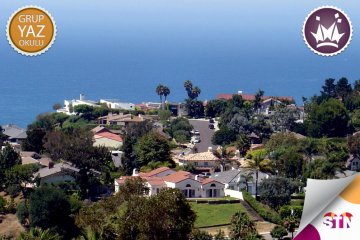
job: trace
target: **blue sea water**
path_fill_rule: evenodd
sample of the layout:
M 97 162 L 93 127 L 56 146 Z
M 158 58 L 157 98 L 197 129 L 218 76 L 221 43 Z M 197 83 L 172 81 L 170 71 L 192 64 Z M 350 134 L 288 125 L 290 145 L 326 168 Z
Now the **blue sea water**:
M 199 97 L 203 100 L 215 98 L 218 93 L 234 93 L 240 90 L 246 93 L 253 93 L 260 88 L 264 90 L 266 95 L 278 95 L 293 96 L 300 106 L 302 96 L 309 97 L 318 92 L 324 80 L 329 77 L 339 78 L 345 76 L 352 82 L 360 78 L 358 63 L 360 59 L 360 43 L 359 34 L 360 16 L 357 12 L 360 3 L 356 1 L 293 1 L 192 0 L 144 0 L 72 1 L 68 0 L 54 1 L 33 0 L 31 4 L 40 6 L 48 10 L 54 17 L 58 30 L 56 42 L 48 52 L 38 57 L 26 57 L 16 53 L 8 44 L 5 31 L 7 21 L 12 12 L 25 5 L 29 5 L 29 1 L 20 0 L 2 2 L 0 18 L 0 46 L 0 124 L 15 123 L 24 127 L 35 119 L 37 114 L 51 110 L 53 104 L 68 99 L 78 98 L 79 93 L 84 93 L 88 99 L 113 98 L 136 103 L 144 101 L 157 101 L 158 97 L 155 93 L 155 88 L 160 82 L 171 88 L 170 101 L 182 101 L 186 96 L 183 86 L 184 80 L 189 79 L 203 91 Z M 322 5 L 335 5 L 345 11 L 351 18 L 354 30 L 353 40 L 346 51 L 335 57 L 326 58 L 315 55 L 304 44 L 301 31 L 304 19 L 311 10 Z

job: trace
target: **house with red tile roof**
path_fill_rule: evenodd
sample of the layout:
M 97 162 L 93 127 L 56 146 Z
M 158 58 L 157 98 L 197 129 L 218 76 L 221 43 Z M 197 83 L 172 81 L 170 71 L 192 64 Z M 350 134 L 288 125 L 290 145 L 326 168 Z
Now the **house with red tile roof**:
M 149 189 L 148 196 L 156 195 L 158 193 L 164 188 L 175 188 L 179 189 L 183 193 L 186 198 L 213 198 L 224 197 L 225 195 L 224 189 L 225 185 L 215 179 L 203 178 L 185 171 L 176 171 L 172 169 L 166 167 L 162 167 L 146 173 L 135 174 L 132 176 L 124 176 L 119 178 L 115 180 L 115 192 L 118 192 L 120 188 L 125 182 L 128 178 L 140 177 L 144 180 L 146 185 Z
M 273 96 L 275 97 L 268 96 L 264 96 L 263 95 L 262 100 L 266 100 L 271 98 L 274 99 L 281 101 L 284 101 L 293 103 L 294 102 L 294 98 L 289 96 Z M 241 96 L 243 100 L 248 101 L 254 101 L 255 99 L 255 95 L 251 94 L 245 94 L 241 92 L 237 93 L 237 94 Z M 216 98 L 219 100 L 230 100 L 234 94 L 226 94 L 220 93 L 222 94 L 218 94 Z
M 123 142 L 123 140 L 121 136 L 112 132 L 106 128 L 101 126 L 98 126 L 91 130 L 93 132 L 94 136 L 94 146 L 104 146 L 110 149 L 118 149 L 122 146 Z

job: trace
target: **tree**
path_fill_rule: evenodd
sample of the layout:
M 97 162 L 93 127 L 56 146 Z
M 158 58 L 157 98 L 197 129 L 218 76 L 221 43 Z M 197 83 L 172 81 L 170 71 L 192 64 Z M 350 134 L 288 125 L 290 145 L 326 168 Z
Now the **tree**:
M 253 103 L 253 107 L 256 112 L 261 106 L 262 99 L 264 95 L 264 91 L 259 89 L 257 93 L 255 94 L 255 98 Z
M 215 145 L 226 145 L 236 140 L 236 136 L 237 137 L 235 132 L 231 130 L 226 127 L 222 128 L 219 129 L 219 130 L 215 132 L 212 138 L 212 143 Z
M 288 233 L 285 227 L 277 225 L 272 229 L 272 231 L 270 233 L 271 237 L 274 238 L 279 239 L 277 240 L 282 240 L 283 238 L 284 237 L 288 235 Z
M 348 133 L 349 129 L 349 116 L 343 104 L 339 101 L 335 99 L 330 99 L 323 102 L 319 105 L 314 104 L 314 105 L 311 109 L 305 122 L 309 135 L 313 137 L 343 137 Z
M 212 118 L 219 117 L 225 110 L 227 106 L 227 101 L 223 100 L 212 100 L 208 101 L 205 107 L 205 116 Z
M 347 79 L 343 77 L 344 78 L 339 79 L 335 87 L 335 89 L 337 97 L 343 101 L 347 95 L 348 95 L 352 92 L 352 88 L 350 84 L 349 84 Z
M 156 90 L 155 90 L 157 94 L 158 96 L 159 94 L 160 100 L 161 105 L 163 101 L 162 102 L 162 97 L 164 94 L 164 86 L 161 84 L 159 84 L 156 88 Z
M 283 107 L 283 108 L 278 109 L 271 117 L 272 124 L 275 131 L 292 131 L 295 125 L 295 123 L 297 112 L 295 109 Z
M 233 130 L 235 133 L 240 134 L 247 134 L 251 133 L 252 129 L 251 123 L 243 114 L 237 113 L 239 114 L 235 114 L 234 116 L 228 124 L 229 129 Z
M 64 192 L 60 190 L 55 188 L 45 187 L 39 187 L 34 190 L 29 199 L 29 218 L 31 227 L 39 227 L 43 229 L 49 229 L 62 235 L 67 235 L 69 228 L 69 223 L 71 226 L 70 211 L 70 204 Z
M 142 194 L 148 190 L 141 178 L 127 179 L 124 185 L 120 187 L 119 193 L 115 195 L 82 208 L 76 220 L 78 226 L 82 228 L 89 228 L 103 239 L 113 239 L 109 236 L 116 236 L 116 239 L 142 239 L 147 240 L 156 239 L 163 240 L 170 239 L 179 240 L 186 239 L 193 228 L 196 216 L 191 207 L 181 192 L 177 189 L 165 189 L 156 195 L 150 197 L 146 197 Z
M 172 113 L 170 112 L 172 111 L 166 110 L 160 110 L 158 113 L 158 115 L 162 123 L 166 123 L 170 118 Z
M 270 160 L 265 158 L 267 154 L 266 150 L 256 150 L 252 152 L 251 153 L 252 158 L 249 160 L 248 161 L 248 168 L 255 172 L 255 195 L 257 198 L 258 194 L 258 183 L 259 171 L 266 172 L 267 172 L 271 171 L 272 167 L 271 161 Z
M 186 80 L 184 83 L 184 87 L 186 91 L 187 91 L 189 96 L 187 97 L 191 98 L 191 95 L 189 95 L 189 91 L 191 93 L 193 86 L 191 81 L 190 80 Z
M 322 87 L 323 91 L 322 89 L 321 93 L 324 97 L 325 96 L 326 99 L 331 98 L 335 98 L 336 96 L 336 90 L 335 79 L 331 78 L 328 79 L 326 79 L 324 85 Z
M 169 88 L 166 86 L 164 86 L 163 91 L 164 99 L 165 103 L 167 100 L 167 96 L 170 95 L 170 91 L 171 92 Z
M 249 149 L 250 151 L 251 146 L 251 142 L 249 138 L 246 134 L 239 134 L 239 136 L 235 144 L 236 147 L 239 151 L 241 156 L 244 156 Z
M 22 145 L 23 150 L 26 151 L 33 151 L 39 153 L 44 149 L 43 146 L 43 139 L 46 134 L 46 130 L 43 128 L 39 128 L 29 127 L 27 131 L 26 130 L 27 136 Z
M 203 102 L 196 100 L 190 99 L 186 99 L 185 106 L 186 109 L 189 117 L 193 117 L 198 118 L 204 116 L 204 109 Z
M 192 82 L 190 80 L 186 80 L 184 83 L 184 87 L 188 95 L 189 100 L 194 100 L 194 99 L 196 100 L 197 99 L 201 92 L 200 88 L 196 86 L 194 88 Z M 198 101 L 194 101 L 196 102 Z
M 62 107 L 63 106 L 59 103 L 55 103 L 52 108 L 54 109 L 52 110 L 56 110 L 54 111 L 61 109 Z
M 295 231 L 295 230 L 299 225 L 299 224 L 298 220 L 292 217 L 290 217 L 285 219 L 284 218 L 283 223 L 284 227 L 288 230 L 287 231 L 291 233 L 292 235 L 292 240 L 293 238 L 293 234 Z
M 41 228 L 36 227 L 30 229 L 29 232 L 22 232 L 18 238 L 16 239 L 21 240 L 60 240 L 62 239 L 59 234 L 52 232 L 49 230 L 48 229 L 46 230 L 41 229 Z
M 245 239 L 246 239 L 253 234 L 258 235 L 257 231 L 255 227 L 255 223 L 251 220 L 247 214 L 243 212 L 236 212 L 232 217 L 231 221 L 230 232 L 230 236 L 232 240 Z
M 273 178 L 265 179 L 263 180 L 260 186 L 260 195 L 261 201 L 270 206 L 276 210 L 278 210 L 280 207 L 289 203 L 291 199 L 291 195 L 295 190 L 293 183 L 288 179 L 287 178 L 279 177 L 271 177 Z
M 156 132 L 150 132 L 140 138 L 137 142 L 135 146 L 135 152 L 137 159 L 139 162 L 140 166 L 146 165 L 152 161 L 155 162 L 167 162 L 172 164 L 173 162 L 170 155 L 170 146 L 167 140 L 162 136 Z
M 95 175 L 93 169 L 105 173 L 109 171 L 112 165 L 111 153 L 104 147 L 93 147 L 93 136 L 91 132 L 83 129 L 79 129 L 70 134 L 59 131 L 53 131 L 48 133 L 45 138 L 45 142 L 44 146 L 54 160 L 65 160 L 70 162 L 80 169 L 76 177 L 77 184 L 79 185 L 83 197 L 87 197 L 96 191 L 96 187 L 99 183 L 98 179 Z
M 26 185 L 34 183 L 36 180 L 33 175 L 40 168 L 39 165 L 35 164 L 27 164 L 25 165 L 16 165 L 10 169 L 6 171 L 5 176 L 6 174 L 6 185 L 9 186 L 17 185 L 22 191 L 24 196 L 25 194 Z
M 196 88 L 195 86 L 192 90 L 192 99 L 197 99 L 201 92 L 200 88 L 196 86 Z
M 214 150 L 213 153 L 218 159 L 217 161 L 219 166 L 220 166 L 221 172 L 222 172 L 226 169 L 226 165 L 230 164 L 231 162 L 230 158 L 231 159 L 235 155 L 234 150 L 229 150 L 224 147 L 221 147 L 220 150 Z
M 6 181 L 6 172 L 15 166 L 21 164 L 21 160 L 20 157 L 15 151 L 9 144 L 6 144 L 4 149 L 0 150 L 0 187 L 1 189 Z

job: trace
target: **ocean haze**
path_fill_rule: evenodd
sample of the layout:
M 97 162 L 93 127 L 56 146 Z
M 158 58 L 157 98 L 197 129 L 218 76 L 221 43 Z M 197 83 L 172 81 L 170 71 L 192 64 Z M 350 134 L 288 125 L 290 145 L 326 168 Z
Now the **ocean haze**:
M 157 101 L 158 97 L 155 93 L 155 86 L 161 82 L 171 88 L 170 101 L 182 101 L 186 96 L 183 86 L 184 80 L 189 79 L 203 91 L 199 97 L 203 100 L 215 98 L 218 93 L 236 93 L 239 89 L 246 93 L 253 93 L 260 88 L 264 90 L 266 95 L 276 95 L 293 96 L 300 106 L 302 96 L 309 97 L 318 92 L 324 80 L 329 77 L 339 78 L 345 76 L 352 82 L 360 78 L 358 67 L 360 45 L 358 37 L 360 18 L 356 11 L 360 5 L 356 0 L 343 2 L 335 1 L 261 1 L 217 0 L 197 1 L 177 0 L 167 1 L 163 0 L 141 1 L 129 0 L 89 1 L 81 0 L 75 1 L 66 0 L 62 1 L 33 1 L 32 4 L 45 8 L 52 14 L 57 24 L 58 34 L 55 43 L 47 53 L 37 57 L 26 57 L 16 53 L 8 44 L 4 30 L 0 42 L 0 73 L 1 79 L 0 124 L 15 123 L 24 127 L 35 119 L 37 114 L 51 110 L 53 104 L 68 99 L 78 98 L 79 93 L 84 93 L 88 99 L 115 98 L 136 103 L 144 101 Z M 301 32 L 303 22 L 310 11 L 322 5 L 334 5 L 345 11 L 351 18 L 354 30 L 353 39 L 348 48 L 338 56 L 328 58 L 318 56 L 309 50 L 303 41 Z M 8 1 L 3 3 L 0 24 L 5 29 L 8 18 L 17 8 L 30 4 L 26 1 Z

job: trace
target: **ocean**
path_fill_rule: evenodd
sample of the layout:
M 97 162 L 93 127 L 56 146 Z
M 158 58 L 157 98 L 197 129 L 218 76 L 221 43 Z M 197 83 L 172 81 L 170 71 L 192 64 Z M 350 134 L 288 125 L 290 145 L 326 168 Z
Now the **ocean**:
M 302 105 L 301 96 L 309 97 L 319 92 L 322 84 L 327 77 L 347 77 L 351 83 L 360 78 L 360 73 L 358 69 L 360 44 L 358 37 L 360 18 L 356 11 L 360 4 L 354 0 L 340 3 L 336 1 L 299 2 L 295 3 L 283 0 L 276 3 L 267 1 L 176 0 L 172 1 L 158 0 L 149 1 L 111 0 L 105 4 L 101 1 L 76 1 L 46 2 L 40 1 L 32 1 L 48 10 L 54 17 L 58 30 L 56 41 L 48 52 L 38 57 L 25 57 L 15 52 L 8 44 L 5 32 L 0 33 L 0 75 L 1 79 L 0 124 L 13 123 L 25 127 L 34 120 L 38 114 L 52 110 L 52 105 L 67 99 L 78 98 L 80 93 L 84 93 L 87 99 L 114 98 L 127 102 L 139 103 L 149 101 L 159 101 L 154 89 L 160 83 L 168 86 L 171 91 L 168 101 L 182 101 L 187 96 L 182 83 L 188 79 L 201 88 L 200 100 L 214 99 L 218 93 L 235 93 L 240 90 L 251 95 L 259 89 L 265 90 L 265 95 L 294 96 L 298 105 Z M 304 19 L 309 12 L 324 3 L 334 4 L 347 12 L 353 23 L 354 33 L 352 42 L 344 52 L 334 57 L 321 57 L 310 51 L 304 43 L 301 32 Z M 22 0 L 4 4 L 0 18 L 0 28 L 5 29 L 8 18 L 13 11 L 28 3 Z

